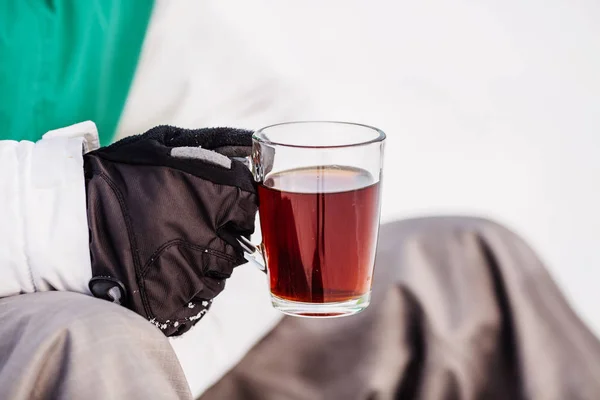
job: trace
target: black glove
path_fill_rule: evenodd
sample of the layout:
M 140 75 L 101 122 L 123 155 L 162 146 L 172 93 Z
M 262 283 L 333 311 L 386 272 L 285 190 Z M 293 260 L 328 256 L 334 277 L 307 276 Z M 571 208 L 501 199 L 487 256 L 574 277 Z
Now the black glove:
M 257 210 L 256 188 L 251 172 L 237 157 L 249 156 L 251 149 L 251 131 L 223 128 L 189 130 L 159 125 L 142 135 L 126 138 L 110 146 L 88 153 L 84 157 L 92 271 L 90 289 L 95 296 L 117 302 L 150 320 L 168 336 L 179 335 L 191 328 L 208 310 L 213 298 L 221 292 L 234 267 L 244 263 L 243 250 L 235 238 L 252 234 Z

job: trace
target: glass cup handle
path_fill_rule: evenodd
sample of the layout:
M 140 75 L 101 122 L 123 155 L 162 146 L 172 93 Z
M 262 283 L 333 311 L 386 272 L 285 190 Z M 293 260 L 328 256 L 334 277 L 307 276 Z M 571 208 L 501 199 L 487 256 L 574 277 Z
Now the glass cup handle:
M 266 265 L 262 252 L 260 245 L 255 245 L 246 238 L 241 235 L 237 240 L 240 245 L 243 249 L 244 253 L 244 258 L 259 269 L 265 273 L 267 272 Z M 245 165 L 252 170 L 252 159 L 250 155 L 246 157 L 232 157 L 241 162 Z
M 267 272 L 265 263 L 263 255 L 260 246 L 255 245 L 249 240 L 242 236 L 237 239 L 239 244 L 243 248 L 244 252 L 244 258 L 248 261 L 256 266 L 257 268 L 266 273 Z

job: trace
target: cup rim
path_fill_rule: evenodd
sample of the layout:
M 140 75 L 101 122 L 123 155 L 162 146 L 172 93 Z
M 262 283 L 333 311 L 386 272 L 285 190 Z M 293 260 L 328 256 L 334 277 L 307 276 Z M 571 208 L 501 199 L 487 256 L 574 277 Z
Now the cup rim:
M 272 124 L 261 128 L 255 131 L 252 136 L 252 139 L 260 143 L 277 146 L 296 148 L 317 149 L 326 149 L 343 148 L 363 146 L 375 143 L 382 142 L 386 139 L 386 134 L 380 129 L 366 124 L 342 121 L 324 120 L 303 120 L 299 121 L 291 121 Z M 375 138 L 354 143 L 335 145 L 303 145 L 279 142 L 267 139 L 263 134 L 265 130 L 276 127 L 296 124 L 339 124 L 356 126 L 366 128 L 374 131 L 378 134 Z

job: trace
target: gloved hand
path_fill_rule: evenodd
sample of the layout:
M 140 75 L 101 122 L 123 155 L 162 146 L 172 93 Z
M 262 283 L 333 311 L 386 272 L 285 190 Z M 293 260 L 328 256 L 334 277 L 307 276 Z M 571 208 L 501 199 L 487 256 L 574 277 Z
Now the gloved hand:
M 245 262 L 242 249 L 235 238 L 253 234 L 257 203 L 254 180 L 250 171 L 237 157 L 249 156 L 251 149 L 251 131 L 223 128 L 189 130 L 159 125 L 142 135 L 126 138 L 112 145 L 87 153 L 84 157 L 92 271 L 90 289 L 95 296 L 119 303 L 150 320 L 168 336 L 179 335 L 191 328 L 208 310 L 212 301 L 224 288 L 225 280 L 231 276 L 233 268 Z

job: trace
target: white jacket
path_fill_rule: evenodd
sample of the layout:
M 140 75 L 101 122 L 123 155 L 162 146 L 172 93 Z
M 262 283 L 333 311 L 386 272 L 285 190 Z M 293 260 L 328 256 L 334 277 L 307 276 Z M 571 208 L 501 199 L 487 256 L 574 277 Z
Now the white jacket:
M 92 275 L 91 268 L 82 154 L 98 147 L 98 137 L 95 124 L 89 121 L 46 133 L 38 143 L 27 142 L 0 141 L 0 208 L 3 212 L 0 227 L 0 297 L 50 290 L 72 291 L 90 295 L 88 283 Z M 238 267 L 227 283 L 226 290 L 216 298 L 211 309 L 195 327 L 181 337 L 171 339 L 171 343 L 181 363 L 194 395 L 198 395 L 221 377 L 243 357 L 247 351 L 277 323 L 281 315 L 271 307 L 265 275 L 247 265 Z
M 91 276 L 82 152 L 98 147 L 98 136 L 95 124 L 90 121 L 48 132 L 36 143 L 28 142 L 0 141 L 0 209 L 3 214 L 0 227 L 0 297 L 46 290 L 65 290 L 89 294 L 88 283 Z

